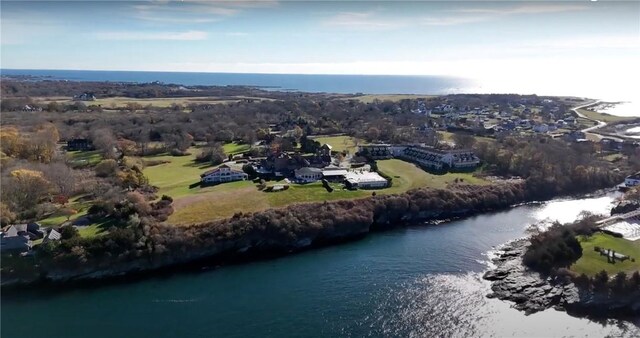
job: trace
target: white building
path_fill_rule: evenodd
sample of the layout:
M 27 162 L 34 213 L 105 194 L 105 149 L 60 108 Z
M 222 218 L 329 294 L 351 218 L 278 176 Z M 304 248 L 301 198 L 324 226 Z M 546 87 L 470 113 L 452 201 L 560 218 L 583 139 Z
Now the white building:
M 329 166 L 322 169 L 322 174 L 323 178 L 324 178 L 331 181 L 335 181 L 339 180 L 342 181 L 346 176 L 348 172 L 346 169 L 337 167 Z
M 217 168 L 210 171 L 206 172 L 201 175 L 201 182 L 206 183 L 223 183 L 248 179 L 248 175 L 242 171 L 238 170 L 231 169 L 227 164 L 220 166 Z
M 637 173 L 633 175 L 631 175 L 626 178 L 624 183 L 627 187 L 631 187 L 635 186 L 640 185 L 640 172 Z
M 474 168 L 479 165 L 480 161 L 478 157 L 470 150 L 440 150 L 428 147 L 418 147 L 412 146 L 410 147 L 406 147 L 400 156 L 402 158 L 429 168 L 439 170 L 444 168 L 445 166 L 456 169 Z
M 348 188 L 352 189 L 356 188 L 361 189 L 377 189 L 384 188 L 388 186 L 388 181 L 377 173 L 376 172 L 358 171 L 349 171 L 346 176 L 346 184 Z
M 301 181 L 307 183 L 314 182 L 319 180 L 322 179 L 323 175 L 322 170 L 317 168 L 307 167 L 302 167 L 304 168 L 296 169 L 294 172 L 295 178 L 299 181 Z

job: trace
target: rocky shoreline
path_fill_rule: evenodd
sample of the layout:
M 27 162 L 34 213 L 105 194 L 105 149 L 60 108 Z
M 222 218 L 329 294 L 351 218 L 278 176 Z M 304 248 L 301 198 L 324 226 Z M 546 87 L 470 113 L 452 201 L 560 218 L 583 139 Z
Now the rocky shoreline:
M 491 292 L 487 297 L 513 302 L 513 307 L 526 313 L 531 314 L 551 308 L 567 312 L 573 315 L 589 317 L 595 319 L 614 318 L 637 318 L 640 313 L 640 291 L 620 297 L 605 295 L 588 290 L 583 290 L 564 278 L 544 276 L 525 267 L 521 260 L 530 241 L 526 238 L 521 238 L 508 243 L 503 246 L 492 260 L 495 267 L 485 273 L 483 278 L 491 282 Z

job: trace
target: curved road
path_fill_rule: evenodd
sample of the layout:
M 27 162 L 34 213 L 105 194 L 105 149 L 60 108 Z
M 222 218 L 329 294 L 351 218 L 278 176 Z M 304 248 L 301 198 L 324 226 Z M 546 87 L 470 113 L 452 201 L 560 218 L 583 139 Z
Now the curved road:
M 586 119 L 597 123 L 597 125 L 580 130 L 586 134 L 588 133 L 595 136 L 596 138 L 601 139 L 605 137 L 616 140 L 621 142 L 624 140 L 622 138 L 606 135 L 602 135 L 597 133 L 591 132 L 604 127 L 608 125 L 605 122 L 588 117 L 579 112 L 578 109 L 580 109 L 597 104 L 601 102 L 600 100 L 595 100 L 582 105 L 571 108 L 580 118 Z
M 600 103 L 600 100 L 595 100 L 597 101 L 592 101 L 588 103 L 572 108 L 573 111 L 581 118 L 596 122 L 599 123 L 595 126 L 586 128 L 581 130 L 581 131 L 586 133 L 596 129 L 601 128 L 607 125 L 605 122 L 601 121 L 591 118 L 588 117 L 579 112 L 578 109 L 580 109 Z

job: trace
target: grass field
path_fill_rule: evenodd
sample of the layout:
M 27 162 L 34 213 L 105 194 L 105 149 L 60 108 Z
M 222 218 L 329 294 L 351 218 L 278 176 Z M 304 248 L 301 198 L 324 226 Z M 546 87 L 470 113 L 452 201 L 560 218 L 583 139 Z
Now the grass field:
M 56 227 L 62 224 L 67 221 L 67 216 L 62 214 L 59 212 L 37 222 L 43 226 L 52 226 Z M 80 210 L 77 214 L 73 215 L 68 219 L 71 221 L 73 221 L 80 217 L 86 215 L 88 209 L 86 207 Z M 79 206 L 71 204 L 70 207 L 75 209 Z
M 267 192 L 259 191 L 254 183 L 249 181 L 239 181 L 206 188 L 210 190 L 191 196 L 185 196 L 174 201 L 175 212 L 169 218 L 168 223 L 182 225 L 229 217 L 238 212 L 254 212 L 276 207 L 282 207 L 290 204 L 299 203 L 358 198 L 370 196 L 371 191 L 353 191 L 341 190 L 339 185 L 332 185 L 336 190 L 330 193 L 319 182 L 303 185 L 290 185 L 289 190 L 278 192 Z M 274 182 L 268 185 L 278 184 Z
M 440 175 L 432 174 L 425 171 L 413 164 L 395 159 L 377 161 L 378 167 L 380 171 L 393 178 L 393 184 L 391 188 L 380 191 L 380 193 L 401 193 L 413 189 L 422 187 L 445 188 L 448 184 L 453 183 L 456 179 L 463 180 L 462 183 L 478 185 L 490 184 L 489 182 L 483 179 L 475 177 L 470 173 L 448 173 Z
M 391 101 L 395 102 L 400 101 L 406 99 L 426 99 L 436 97 L 432 95 L 417 95 L 395 94 L 382 94 L 380 95 L 365 95 L 348 98 L 349 99 L 355 99 L 360 101 L 364 103 L 371 103 L 375 100 L 386 101 Z
M 579 112 L 585 116 L 589 118 L 609 123 L 616 122 L 631 120 L 635 119 L 635 117 L 610 115 L 610 114 L 605 113 L 601 113 L 585 109 L 578 109 Z
M 356 140 L 349 136 L 328 136 L 326 137 L 314 137 L 313 139 L 318 142 L 322 144 L 326 143 L 332 146 L 334 152 L 335 151 L 341 152 L 346 150 L 351 154 L 357 153 Z M 358 144 L 365 144 L 361 139 Z
M 291 184 L 289 190 L 278 192 L 267 192 L 259 191 L 255 183 L 248 181 L 233 182 L 214 186 L 189 188 L 190 185 L 199 181 L 200 174 L 213 167 L 207 164 L 196 164 L 193 160 L 199 151 L 196 147 L 189 150 L 192 155 L 177 157 L 165 155 L 144 157 L 148 161 L 166 161 L 167 163 L 146 167 L 144 172 L 151 184 L 159 187 L 158 195 L 166 194 L 174 198 L 174 213 L 169 218 L 168 223 L 177 225 L 194 223 L 233 216 L 236 212 L 253 212 L 298 203 L 360 198 L 370 196 L 373 191 L 363 190 L 353 191 L 343 190 L 341 184 L 332 184 L 334 191 L 330 193 L 325 190 L 320 182 L 303 185 Z M 430 174 L 412 164 L 397 160 L 378 161 L 379 169 L 393 178 L 393 187 L 375 191 L 379 194 L 401 193 L 414 188 L 425 187 L 443 188 L 456 179 L 463 179 L 465 183 L 476 184 L 485 184 L 489 183 L 468 173 L 449 173 L 442 175 Z M 345 136 L 319 138 L 321 142 L 345 146 L 341 149 L 352 149 L 354 140 Z M 227 144 L 234 149 L 241 149 L 242 145 Z M 270 186 L 282 182 L 268 182 Z
M 95 165 L 102 160 L 102 156 L 98 150 L 92 151 L 73 151 L 67 152 L 67 155 L 70 159 L 74 165 L 81 166 L 90 166 Z
M 640 241 L 630 241 L 622 238 L 618 238 L 605 234 L 599 233 L 589 237 L 580 236 L 579 238 L 583 251 L 582 257 L 577 262 L 572 265 L 570 269 L 578 273 L 584 273 L 590 276 L 594 275 L 598 272 L 605 270 L 611 276 L 620 271 L 628 273 L 636 271 L 640 271 Z M 608 263 L 606 257 L 601 255 L 593 249 L 596 245 L 604 249 L 611 249 L 617 252 L 634 258 L 635 262 L 628 260 L 621 262 L 617 262 L 614 264 Z
M 198 182 L 201 174 L 207 170 L 213 167 L 207 163 L 202 164 L 193 162 L 200 150 L 196 148 L 190 148 L 188 151 L 191 155 L 183 156 L 173 156 L 169 155 L 149 156 L 144 157 L 144 160 L 151 161 L 168 161 L 166 163 L 145 168 L 143 172 L 149 180 L 151 184 L 160 187 L 159 195 L 165 194 L 175 198 L 188 195 L 191 195 L 206 189 L 195 188 L 189 189 L 190 184 Z
M 139 98 L 121 97 L 99 98 L 93 101 L 83 101 L 87 106 L 92 105 L 99 105 L 105 109 L 126 107 L 128 103 L 136 103 L 142 105 L 143 107 L 149 105 L 162 108 L 171 106 L 173 103 L 185 106 L 191 104 L 219 104 L 234 103 L 243 99 L 266 100 L 273 100 L 266 98 L 236 96 L 238 97 L 192 97 L 170 98 L 153 98 L 145 99 Z M 70 97 L 40 97 L 35 100 L 45 104 L 51 102 L 57 102 L 63 104 L 74 103 Z
M 230 154 L 236 154 L 245 152 L 249 150 L 250 150 L 251 146 L 248 144 L 239 144 L 235 142 L 231 142 L 233 143 L 228 143 L 223 145 L 223 149 L 225 153 L 225 154 L 229 155 Z
M 266 195 L 269 205 L 273 207 L 279 207 L 301 202 L 312 202 L 323 201 L 358 198 L 370 196 L 372 191 L 360 190 L 353 191 L 342 189 L 342 184 L 330 184 L 334 189 L 334 191 L 330 193 L 322 186 L 321 181 L 312 183 L 301 185 L 296 184 L 291 186 L 288 190 L 282 192 L 270 193 L 263 193 Z

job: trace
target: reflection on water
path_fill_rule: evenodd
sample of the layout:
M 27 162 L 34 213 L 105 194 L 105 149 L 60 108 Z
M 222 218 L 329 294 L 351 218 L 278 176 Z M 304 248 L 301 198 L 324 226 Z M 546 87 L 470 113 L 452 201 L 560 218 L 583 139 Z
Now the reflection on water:
M 567 223 L 576 220 L 582 212 L 586 211 L 598 215 L 609 215 L 612 207 L 614 206 L 615 198 L 621 196 L 621 193 L 617 192 L 605 196 L 587 199 L 577 200 L 561 200 L 543 204 L 535 213 L 535 218 L 541 221 L 545 220 L 553 222 L 553 221 L 557 221 L 561 223 Z
M 615 105 L 609 106 L 605 109 L 598 110 L 598 112 L 610 114 L 611 115 L 636 117 L 640 116 L 640 102 L 638 102 L 636 98 L 634 101 L 621 102 Z
M 610 326 L 616 321 L 611 321 L 608 326 L 568 316 L 561 312 L 549 310 L 528 316 L 521 312 L 511 309 L 509 304 L 496 299 L 489 299 L 484 296 L 490 291 L 489 283 L 483 280 L 478 272 L 458 275 L 444 274 L 419 279 L 407 285 L 398 285 L 396 289 L 392 289 L 380 293 L 377 307 L 373 315 L 367 319 L 372 327 L 380 328 L 371 335 L 425 337 L 445 336 L 466 337 L 508 336 L 521 337 L 540 336 L 544 337 L 553 336 L 600 337 L 608 335 L 624 337 L 639 337 L 640 329 L 628 323 L 622 323 L 618 326 Z

